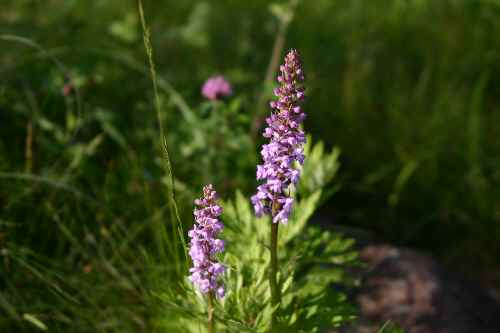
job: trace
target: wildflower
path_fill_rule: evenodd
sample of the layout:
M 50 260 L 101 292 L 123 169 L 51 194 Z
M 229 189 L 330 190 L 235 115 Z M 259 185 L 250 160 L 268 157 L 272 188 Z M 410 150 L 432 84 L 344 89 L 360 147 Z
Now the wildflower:
M 261 153 L 263 160 L 263 164 L 257 166 L 256 179 L 266 181 L 257 188 L 257 192 L 251 199 L 257 216 L 264 214 L 272 215 L 273 223 L 287 223 L 293 204 L 293 199 L 290 194 L 290 185 L 297 183 L 300 177 L 300 171 L 294 167 L 294 161 L 303 164 L 304 158 L 303 149 L 306 139 L 300 125 L 305 118 L 300 105 L 305 97 L 303 84 L 304 76 L 300 59 L 296 50 L 292 49 L 286 56 L 284 64 L 280 66 L 280 74 L 276 79 L 281 85 L 273 91 L 278 99 L 269 103 L 273 111 L 266 120 L 267 126 L 263 133 L 264 138 L 268 138 L 270 142 L 262 147 Z
M 210 78 L 203 84 L 201 92 L 203 96 L 210 100 L 216 100 L 222 97 L 228 96 L 232 94 L 232 88 L 230 84 L 223 76 L 219 75 L 220 76 L 214 76 Z
M 74 91 L 74 87 L 71 83 L 67 83 L 65 84 L 64 85 L 62 91 L 63 96 L 67 97 L 68 96 Z
M 220 222 L 219 217 L 222 212 L 222 207 L 218 205 L 216 201 L 218 196 L 212 185 L 208 184 L 203 189 L 203 197 L 194 201 L 197 207 L 194 211 L 195 220 L 196 222 L 188 234 L 191 239 L 189 253 L 192 259 L 193 266 L 190 270 L 190 279 L 204 295 L 212 291 L 220 298 L 224 297 L 225 290 L 218 278 L 226 271 L 224 266 L 216 260 L 215 254 L 224 251 L 224 241 L 216 238 L 223 228 L 223 224 Z

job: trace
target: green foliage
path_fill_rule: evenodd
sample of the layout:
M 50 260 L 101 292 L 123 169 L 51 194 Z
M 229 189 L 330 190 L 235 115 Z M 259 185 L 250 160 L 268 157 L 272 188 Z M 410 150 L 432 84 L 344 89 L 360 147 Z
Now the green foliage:
M 325 152 L 325 148 L 323 142 L 320 141 L 313 146 L 312 143 L 312 138 L 309 134 L 304 150 L 304 152 L 307 157 L 307 162 L 302 169 L 302 176 L 299 185 L 299 192 L 305 194 L 311 194 L 323 188 L 324 192 L 322 195 L 322 201 L 327 200 L 332 194 L 338 190 L 338 185 L 333 187 L 327 187 L 331 182 L 337 173 L 339 166 L 338 159 L 340 152 L 337 146 L 330 152 Z
M 348 303 L 345 292 L 352 282 L 346 274 L 345 269 L 357 263 L 357 254 L 352 248 L 353 240 L 344 238 L 338 234 L 328 232 L 307 224 L 320 202 L 323 186 L 319 186 L 312 194 L 299 193 L 301 198 L 295 206 L 289 224 L 280 228 L 278 244 L 280 265 L 278 277 L 282 292 L 282 302 L 279 314 L 277 331 L 318 332 L 322 329 L 336 327 L 354 318 L 354 308 Z M 238 191 L 233 200 L 225 202 L 223 218 L 225 227 L 223 236 L 226 241 L 226 251 L 222 261 L 227 265 L 228 271 L 225 278 L 226 295 L 217 305 L 216 314 L 220 332 L 266 332 L 269 328 L 271 315 L 274 310 L 271 305 L 268 272 L 270 258 L 269 249 L 270 218 L 256 218 L 248 198 Z M 182 292 L 178 293 L 171 290 L 159 295 L 165 309 L 162 313 L 171 312 L 171 317 L 159 321 L 157 325 L 170 332 L 198 332 L 206 326 L 206 301 L 202 295 L 193 288 L 188 280 L 181 286 Z M 324 156 L 318 152 L 322 151 L 322 143 L 317 143 L 308 154 L 316 153 L 316 158 L 312 159 L 307 155 L 304 169 L 324 171 L 323 166 L 337 163 L 336 154 Z M 336 168 L 328 168 L 323 178 L 331 180 L 336 172 Z
M 199 107 L 195 109 L 187 107 L 182 110 L 182 120 L 178 125 L 175 131 L 170 133 L 168 138 L 177 157 L 176 164 L 184 166 L 179 169 L 178 176 L 186 182 L 189 188 L 200 188 L 203 184 L 212 183 L 217 184 L 222 193 L 228 193 L 230 189 L 239 188 L 249 189 L 253 182 L 249 175 L 255 173 L 255 166 L 257 162 L 256 147 L 248 135 L 250 120 L 249 115 L 242 112 L 241 108 L 242 100 L 238 96 L 226 101 L 202 102 Z
M 171 258 L 173 229 L 165 190 L 170 181 L 162 168 L 162 140 L 158 139 L 157 118 L 153 111 L 151 86 L 135 1 L 60 1 L 4 0 L 1 7 L 0 66 L 0 275 L 0 332 L 28 332 L 45 328 L 51 332 L 152 331 L 153 323 L 170 318 L 151 291 L 162 294 L 166 286 L 178 286 Z M 325 144 L 311 149 L 308 159 L 331 155 L 310 169 L 306 164 L 298 195 L 302 202 L 324 203 L 322 213 L 332 212 L 340 223 L 369 228 L 388 241 L 423 248 L 442 256 L 450 265 L 498 285 L 499 229 L 500 179 L 498 89 L 494 78 L 499 76 L 500 8 L 497 0 L 398 0 L 342 1 L 318 0 L 299 2 L 286 35 L 285 47 L 299 48 L 307 73 L 306 131 Z M 185 227 L 190 225 L 192 200 L 201 183 L 211 180 L 228 195 L 240 187 L 246 195 L 253 191 L 258 142 L 251 142 L 245 134 L 258 108 L 255 97 L 262 93 L 265 71 L 279 23 L 292 17 L 287 5 L 280 1 L 185 0 L 181 1 L 148 1 L 145 8 L 155 49 L 160 113 L 171 147 L 177 199 Z M 199 88 L 207 77 L 217 73 L 224 74 L 234 85 L 235 97 L 215 105 L 203 103 Z M 289 247 L 308 234 L 297 221 L 280 231 Z M 337 168 L 335 146 L 342 149 L 342 168 L 332 187 L 329 176 Z M 216 161 L 210 143 L 219 140 L 227 155 Z M 288 290 L 292 291 L 303 277 L 297 271 Z M 227 120 L 228 127 L 213 128 Z M 173 287 L 175 295 L 185 295 Z

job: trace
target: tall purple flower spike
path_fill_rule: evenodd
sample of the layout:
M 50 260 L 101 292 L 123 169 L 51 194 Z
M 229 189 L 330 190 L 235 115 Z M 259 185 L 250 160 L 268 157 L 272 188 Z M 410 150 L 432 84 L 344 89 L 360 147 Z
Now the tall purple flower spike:
M 224 251 L 224 241 L 215 237 L 223 230 L 223 225 L 218 218 L 222 212 L 222 207 L 217 204 L 218 195 L 210 183 L 203 188 L 203 197 L 194 201 L 197 207 L 194 211 L 195 223 L 192 229 L 188 232 L 188 236 L 191 238 L 190 243 L 189 254 L 193 262 L 193 266 L 190 270 L 190 279 L 197 287 L 201 293 L 206 294 L 213 291 L 218 298 L 224 297 L 225 291 L 219 278 L 224 273 L 225 267 L 215 259 L 215 254 Z
M 303 112 L 300 105 L 305 98 L 303 85 L 304 76 L 301 62 L 297 50 L 291 49 L 286 56 L 284 64 L 280 66 L 280 74 L 276 79 L 281 85 L 273 91 L 278 100 L 269 102 L 273 113 L 266 119 L 267 125 L 262 135 L 271 142 L 262 146 L 261 154 L 263 159 L 263 164 L 257 166 L 256 180 L 264 180 L 264 183 L 257 187 L 257 192 L 251 199 L 257 216 L 268 214 L 272 215 L 273 223 L 287 223 L 293 204 L 293 199 L 290 194 L 290 185 L 297 183 L 300 177 L 300 171 L 294 167 L 295 160 L 302 165 L 304 160 L 303 147 L 306 141 L 304 133 L 300 126 L 306 116 Z
M 203 84 L 201 92 L 203 96 L 210 100 L 217 100 L 218 98 L 228 96 L 232 94 L 232 88 L 230 84 L 223 76 L 219 75 L 220 76 L 215 76 L 211 77 Z

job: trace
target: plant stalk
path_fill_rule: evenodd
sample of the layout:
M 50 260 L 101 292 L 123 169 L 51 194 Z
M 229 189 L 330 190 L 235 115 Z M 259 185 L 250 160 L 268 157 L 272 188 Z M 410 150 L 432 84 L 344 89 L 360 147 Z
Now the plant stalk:
M 214 296 L 213 292 L 210 292 L 208 295 L 207 311 L 208 315 L 208 333 L 215 333 L 215 323 L 213 314 L 214 310 Z
M 271 221 L 271 242 L 270 246 L 271 256 L 269 278 L 271 293 L 272 308 L 276 308 L 272 315 L 271 324 L 271 332 L 276 328 L 277 319 L 277 315 L 279 310 L 279 305 L 281 301 L 281 293 L 277 277 L 278 265 L 278 256 L 277 249 L 278 231 L 279 223 L 275 223 Z
M 175 196 L 175 183 L 168 147 L 165 130 L 163 125 L 161 113 L 161 105 L 158 87 L 158 81 L 153 56 L 153 48 L 151 44 L 149 28 L 147 26 L 143 8 L 142 0 L 137 0 L 139 15 L 143 33 L 143 40 L 148 61 L 154 96 L 154 102 L 159 130 L 160 142 L 162 142 L 163 148 L 164 159 L 162 159 L 164 169 L 168 176 L 168 184 L 167 188 L 168 194 L 168 205 L 169 207 L 172 232 L 172 239 L 167 241 L 172 241 L 174 250 L 173 252 L 177 276 L 181 276 L 183 271 L 178 248 L 179 239 L 175 236 L 178 230 L 181 237 L 183 233 L 181 221 Z M 163 230 L 165 239 L 167 239 L 166 230 Z

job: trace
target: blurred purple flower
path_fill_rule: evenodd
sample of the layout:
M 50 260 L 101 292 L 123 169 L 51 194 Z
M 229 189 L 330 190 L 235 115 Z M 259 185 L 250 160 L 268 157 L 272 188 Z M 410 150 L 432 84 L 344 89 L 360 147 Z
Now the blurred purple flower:
M 216 100 L 222 97 L 228 96 L 232 94 L 232 88 L 230 84 L 223 76 L 219 75 L 220 76 L 215 76 L 211 77 L 204 83 L 202 87 L 201 92 L 203 96 L 210 100 Z
M 213 291 L 218 298 L 224 297 L 225 290 L 218 278 L 226 271 L 224 266 L 216 260 L 215 254 L 224 251 L 224 242 L 216 237 L 223 228 L 223 224 L 219 221 L 219 217 L 222 212 L 222 207 L 218 205 L 216 201 L 218 196 L 211 183 L 203 188 L 203 197 L 194 201 L 197 207 L 194 211 L 195 220 L 196 222 L 188 234 L 191 239 L 190 243 L 189 254 L 192 258 L 193 266 L 190 270 L 190 279 L 204 295 Z
M 273 91 L 278 99 L 269 103 L 273 111 L 266 121 L 268 126 L 264 131 L 263 136 L 271 141 L 263 146 L 261 152 L 264 163 L 257 166 L 257 180 L 266 180 L 263 184 L 257 187 L 257 193 L 251 198 L 256 215 L 268 214 L 272 215 L 273 223 L 287 223 L 293 204 L 293 199 L 290 195 L 290 185 L 297 183 L 300 177 L 300 171 L 293 166 L 295 161 L 304 164 L 303 146 L 306 140 L 304 133 L 300 127 L 306 115 L 303 113 L 300 105 L 305 97 L 303 84 L 304 76 L 300 59 L 296 50 L 292 49 L 285 57 L 285 63 L 280 66 L 280 74 L 276 79 L 281 85 Z

